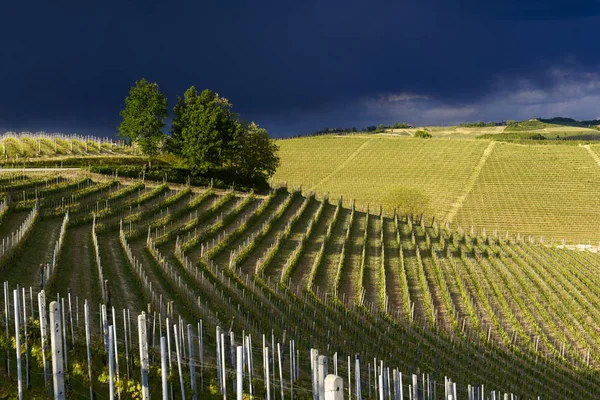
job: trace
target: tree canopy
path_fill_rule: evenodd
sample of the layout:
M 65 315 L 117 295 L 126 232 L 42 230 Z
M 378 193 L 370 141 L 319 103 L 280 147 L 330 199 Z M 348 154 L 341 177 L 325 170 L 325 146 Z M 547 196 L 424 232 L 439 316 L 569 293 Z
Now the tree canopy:
M 400 186 L 391 188 L 386 194 L 385 197 L 386 202 L 393 205 L 401 215 L 420 215 L 429 213 L 430 200 L 429 196 L 419 188 Z
M 279 164 L 280 160 L 277 154 L 278 150 L 278 146 L 270 137 L 266 129 L 260 127 L 253 122 L 238 130 L 234 143 L 235 149 L 232 153 L 233 157 L 232 161 L 239 171 L 240 175 L 251 180 L 266 179 L 274 174 Z
M 231 143 L 238 129 L 239 125 L 231 112 L 231 105 L 228 100 L 207 89 L 199 95 L 193 85 L 185 93 L 183 111 L 179 121 L 181 125 L 181 135 L 183 143 L 181 154 L 186 160 L 190 168 L 198 172 L 205 172 L 210 169 L 222 166 L 227 158 Z
M 161 151 L 165 136 L 162 130 L 165 124 L 165 119 L 168 115 L 167 108 L 167 99 L 159 90 L 158 84 L 154 82 L 149 82 L 144 78 L 135 82 L 135 86 L 131 87 L 129 94 L 125 100 L 125 107 L 120 114 L 123 119 L 118 128 L 119 136 L 125 139 L 137 143 L 145 154 L 154 155 Z

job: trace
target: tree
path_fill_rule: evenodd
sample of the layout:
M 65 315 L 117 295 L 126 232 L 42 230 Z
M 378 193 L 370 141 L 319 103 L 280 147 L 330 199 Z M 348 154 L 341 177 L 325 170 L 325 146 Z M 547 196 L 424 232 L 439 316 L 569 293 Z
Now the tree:
M 228 157 L 231 143 L 239 127 L 237 121 L 237 115 L 231 113 L 231 105 L 228 100 L 207 89 L 197 96 L 196 88 L 192 86 L 185 92 L 185 107 L 180 119 L 181 127 L 181 136 L 183 140 L 182 153 L 192 170 L 203 173 L 212 168 L 220 167 Z
M 165 124 L 164 121 L 168 114 L 167 109 L 167 99 L 159 90 L 158 84 L 154 82 L 149 82 L 144 78 L 135 82 L 135 86 L 131 87 L 129 94 L 125 100 L 125 107 L 120 114 L 123 119 L 118 128 L 120 137 L 138 144 L 145 154 L 153 155 L 158 153 L 162 146 L 165 136 L 162 130 Z
M 279 149 L 277 145 L 270 137 L 266 129 L 260 127 L 253 122 L 246 126 L 241 125 L 236 136 L 233 154 L 232 163 L 242 177 L 250 179 L 254 181 L 261 179 L 266 180 L 274 174 L 280 162 L 278 154 Z
M 397 186 L 388 191 L 385 196 L 385 202 L 395 207 L 400 215 L 420 215 L 429 213 L 430 198 L 419 188 L 411 187 Z
M 170 152 L 178 155 L 182 154 L 184 142 L 182 134 L 183 123 L 182 118 L 185 112 L 186 104 L 182 98 L 178 96 L 177 98 L 177 102 L 173 109 L 173 118 L 171 130 L 171 136 L 168 140 L 168 144 L 167 147 Z

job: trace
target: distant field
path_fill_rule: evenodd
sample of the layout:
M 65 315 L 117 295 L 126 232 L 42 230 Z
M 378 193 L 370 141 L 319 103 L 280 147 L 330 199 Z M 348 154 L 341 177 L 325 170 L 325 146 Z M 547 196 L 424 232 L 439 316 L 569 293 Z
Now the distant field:
M 487 161 L 472 190 L 456 217 L 456 222 L 465 225 L 485 226 L 513 232 L 523 232 L 539 236 L 559 238 L 579 238 L 600 239 L 598 228 L 600 224 L 600 197 L 597 192 L 600 185 L 600 169 L 586 149 L 580 146 L 523 146 L 498 143 Z
M 386 195 L 390 188 L 399 186 L 417 188 L 430 198 L 430 215 L 466 227 L 474 227 L 540 236 L 549 239 L 573 241 L 600 240 L 600 198 L 597 191 L 600 186 L 600 167 L 593 155 L 600 147 L 591 146 L 590 151 L 584 147 L 558 144 L 550 146 L 495 143 L 485 158 L 484 153 L 491 142 L 487 140 L 450 140 L 439 138 L 423 140 L 385 135 L 342 137 L 315 137 L 279 141 L 282 164 L 273 179 L 274 183 L 286 181 L 291 186 L 302 185 L 305 192 L 315 191 L 318 197 L 328 192 L 331 198 L 343 197 L 346 204 L 352 199 L 356 199 L 358 208 L 369 203 L 373 209 L 381 204 L 388 210 L 393 206 L 387 202 Z

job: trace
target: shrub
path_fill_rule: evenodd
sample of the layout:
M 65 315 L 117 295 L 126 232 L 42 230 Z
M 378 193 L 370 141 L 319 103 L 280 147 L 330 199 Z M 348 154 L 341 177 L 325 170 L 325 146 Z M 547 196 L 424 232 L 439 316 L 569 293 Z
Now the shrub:
M 432 136 L 430 133 L 424 130 L 417 130 L 414 135 L 415 138 L 431 138 Z

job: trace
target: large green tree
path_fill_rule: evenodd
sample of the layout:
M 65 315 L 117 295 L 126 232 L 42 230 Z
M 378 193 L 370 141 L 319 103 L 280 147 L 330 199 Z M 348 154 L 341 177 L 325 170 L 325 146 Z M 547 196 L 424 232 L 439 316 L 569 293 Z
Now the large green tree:
M 167 108 L 167 99 L 160 91 L 157 83 L 153 82 L 148 82 L 144 77 L 140 80 L 136 81 L 125 100 L 125 107 L 120 114 L 123 119 L 118 128 L 120 137 L 124 138 L 139 145 L 142 150 L 145 154 L 153 155 L 158 153 L 161 149 L 165 136 L 162 130 L 165 124 L 165 119 L 168 115 Z
M 260 127 L 253 122 L 246 126 L 243 126 L 239 129 L 235 139 L 232 154 L 232 162 L 239 174 L 244 177 L 255 181 L 261 179 L 266 180 L 273 175 L 279 165 L 278 146 L 270 137 L 266 129 Z
M 169 152 L 180 155 L 182 151 L 184 144 L 182 133 L 183 123 L 182 118 L 184 114 L 186 107 L 186 103 L 182 98 L 178 96 L 177 98 L 177 102 L 173 109 L 173 118 L 171 130 L 171 135 L 168 139 L 168 143 L 167 147 Z
M 185 92 L 183 112 L 179 121 L 181 125 L 181 136 L 183 140 L 182 154 L 191 169 L 203 173 L 213 168 L 222 167 L 230 155 L 231 145 L 235 135 L 239 128 L 236 115 L 231 113 L 231 105 L 228 100 L 207 89 L 203 91 L 198 95 L 196 89 L 192 86 Z

